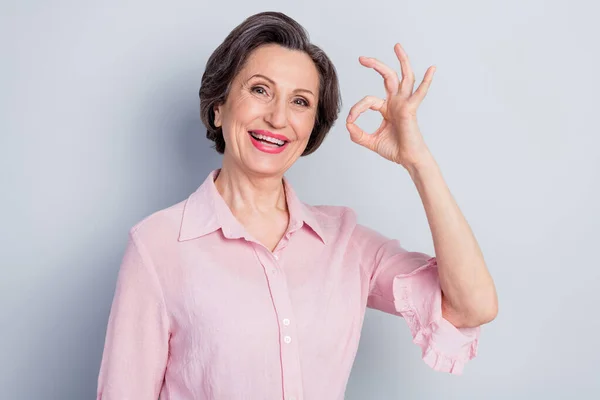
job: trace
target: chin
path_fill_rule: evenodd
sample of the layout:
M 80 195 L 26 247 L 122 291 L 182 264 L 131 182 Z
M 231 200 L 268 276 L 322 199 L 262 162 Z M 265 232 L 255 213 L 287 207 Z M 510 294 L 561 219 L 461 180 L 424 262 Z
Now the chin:
M 268 176 L 274 176 L 281 175 L 290 167 L 280 162 L 276 162 L 275 160 L 263 159 L 254 159 L 249 162 L 243 164 L 244 168 L 249 171 L 257 175 Z

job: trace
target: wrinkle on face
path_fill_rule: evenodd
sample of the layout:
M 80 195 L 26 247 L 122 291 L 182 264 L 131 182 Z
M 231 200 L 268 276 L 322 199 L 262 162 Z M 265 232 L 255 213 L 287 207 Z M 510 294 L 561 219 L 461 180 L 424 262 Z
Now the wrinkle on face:
M 226 145 L 226 157 L 231 157 L 240 167 L 272 174 L 282 175 L 298 159 L 305 149 L 315 124 L 320 80 L 318 71 L 311 58 L 305 53 L 275 45 L 266 45 L 255 49 L 248 59 L 246 64 L 233 81 L 226 102 L 215 109 L 215 120 L 221 122 Z M 265 129 L 286 136 L 290 141 L 282 153 L 275 155 L 265 154 L 256 149 L 250 140 L 248 130 Z M 317 94 L 313 95 L 301 89 L 305 89 Z

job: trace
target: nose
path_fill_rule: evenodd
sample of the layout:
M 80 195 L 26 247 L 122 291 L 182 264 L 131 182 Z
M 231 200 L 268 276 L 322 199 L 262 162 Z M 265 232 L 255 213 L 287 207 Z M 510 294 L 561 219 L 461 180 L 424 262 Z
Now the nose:
M 265 120 L 270 123 L 274 128 L 284 128 L 287 124 L 287 104 L 285 98 L 280 98 L 271 102 L 271 104 L 267 112 Z

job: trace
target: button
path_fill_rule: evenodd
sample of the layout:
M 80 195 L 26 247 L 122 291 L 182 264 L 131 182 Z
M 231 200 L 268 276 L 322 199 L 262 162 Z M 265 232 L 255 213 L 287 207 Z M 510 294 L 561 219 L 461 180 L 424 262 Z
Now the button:
M 284 338 L 284 342 L 288 344 L 291 342 L 291 337 L 289 336 L 285 336 Z
M 295 400 L 297 399 L 293 396 L 289 397 L 289 400 Z
M 272 269 L 271 271 L 274 275 L 275 273 L 276 275 L 277 271 L 276 269 Z
M 279 256 L 276 254 L 274 254 L 274 256 L 275 260 L 279 260 Z
M 290 324 L 290 320 L 286 318 L 284 319 L 283 320 L 283 324 L 287 326 Z

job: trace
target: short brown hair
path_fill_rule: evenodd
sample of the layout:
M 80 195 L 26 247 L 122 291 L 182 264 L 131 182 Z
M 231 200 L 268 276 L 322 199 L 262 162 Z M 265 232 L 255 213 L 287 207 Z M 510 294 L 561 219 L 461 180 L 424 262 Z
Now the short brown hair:
M 277 44 L 289 49 L 303 51 L 312 59 L 319 73 L 319 98 L 314 127 L 306 148 L 302 154 L 304 156 L 312 153 L 319 147 L 336 120 L 342 105 L 337 73 L 333 64 L 323 50 L 310 42 L 307 31 L 295 20 L 280 12 L 262 12 L 249 17 L 230 32 L 223 42 L 215 50 L 208 59 L 199 90 L 201 119 L 207 130 L 207 138 L 215 142 L 214 147 L 218 153 L 224 154 L 225 146 L 222 129 L 214 125 L 214 106 L 225 102 L 233 80 L 245 64 L 251 52 L 261 45 Z

